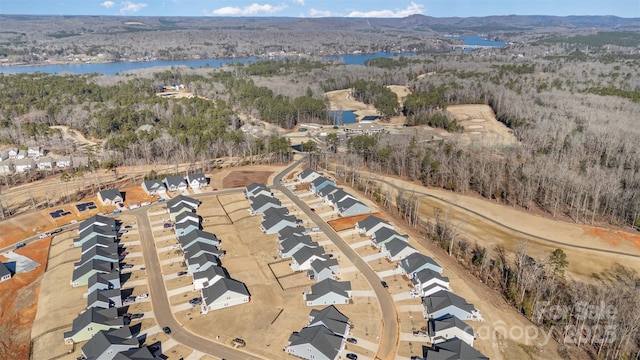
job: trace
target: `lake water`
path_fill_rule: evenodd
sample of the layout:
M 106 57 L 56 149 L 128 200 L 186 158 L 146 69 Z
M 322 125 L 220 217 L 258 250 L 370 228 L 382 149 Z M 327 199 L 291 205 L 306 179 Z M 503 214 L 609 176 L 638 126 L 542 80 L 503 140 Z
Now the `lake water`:
M 333 125 L 338 125 L 354 123 L 356 122 L 356 114 L 352 111 L 331 111 L 330 114 L 329 114 L 333 121 Z
M 483 46 L 498 47 L 502 47 L 507 46 L 505 42 L 490 40 L 485 38 L 481 36 L 460 36 L 457 38 L 462 39 L 465 45 L 474 46 Z

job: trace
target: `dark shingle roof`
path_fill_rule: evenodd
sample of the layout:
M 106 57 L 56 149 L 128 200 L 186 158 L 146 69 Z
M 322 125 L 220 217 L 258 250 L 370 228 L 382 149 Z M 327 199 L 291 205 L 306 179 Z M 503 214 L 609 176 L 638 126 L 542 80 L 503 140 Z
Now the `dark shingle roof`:
M 343 189 L 337 187 L 334 185 L 331 184 L 324 187 L 318 191 L 318 195 L 321 197 L 323 197 Z
M 183 250 L 185 258 L 190 258 L 194 256 L 198 256 L 202 254 L 207 252 L 219 257 L 220 255 L 224 254 L 224 250 L 220 250 L 215 246 L 210 244 L 199 242 L 195 242 L 194 244 Z
M 185 178 L 180 175 L 177 175 L 173 176 L 169 176 L 165 178 L 165 183 L 166 183 L 168 187 L 173 186 L 177 187 L 181 185 L 181 183 L 184 187 L 186 184 Z
M 426 264 L 431 264 L 440 267 L 440 265 L 431 258 L 425 255 L 418 253 L 413 253 L 402 260 L 399 264 L 405 271 L 407 274 L 411 274 L 422 267 Z
M 96 272 L 109 273 L 113 268 L 113 264 L 114 263 L 100 260 L 91 260 L 77 268 L 73 270 L 72 280 L 74 281 L 85 275 L 90 272 Z
M 117 197 L 121 197 L 122 196 L 120 191 L 118 190 L 120 189 L 107 189 L 109 190 L 104 190 L 99 192 L 100 197 L 103 199 L 115 200 Z
M 102 324 L 115 327 L 122 327 L 124 324 L 122 317 L 118 317 L 118 313 L 116 308 L 103 309 L 95 308 L 91 308 L 79 315 L 73 320 L 72 328 L 71 332 L 65 333 L 65 338 L 70 337 L 85 328 L 92 323 Z
M 305 168 L 304 170 L 299 173 L 300 178 L 305 178 L 315 172 L 315 171 L 310 168 Z
M 384 247 L 387 251 L 393 257 L 397 255 L 404 250 L 408 248 L 416 250 L 414 248 L 405 241 L 395 238 L 384 244 Z
M 376 231 L 374 232 L 373 236 L 376 240 L 376 242 L 381 242 L 386 240 L 392 237 L 400 239 L 404 239 L 405 241 L 408 239 L 408 235 L 401 235 L 396 231 L 387 227 L 381 227 Z
M 116 226 L 116 222 L 114 218 L 107 217 L 97 214 L 80 223 L 78 229 L 82 230 L 94 224 L 104 224 L 110 228 Z
M 190 204 L 194 204 L 197 207 L 200 203 L 199 201 L 193 198 L 187 196 L 181 195 L 179 195 L 167 201 L 167 206 L 168 208 L 172 208 L 183 202 Z
M 133 349 L 123 352 L 116 354 L 112 360 L 152 360 L 157 359 L 150 351 L 147 346 L 136 349 Z
M 457 338 L 453 338 L 441 343 L 434 345 L 433 348 L 426 348 L 424 356 L 425 360 L 489 360 L 489 358 L 485 356 L 463 341 Z
M 295 260 L 297 264 L 302 264 L 306 261 L 315 256 L 318 257 L 325 257 L 325 249 L 321 246 L 311 248 L 306 246 L 299 249 L 296 253 L 292 254 L 292 258 Z
M 178 238 L 178 241 L 184 250 L 187 245 L 195 241 L 207 240 L 215 244 L 220 244 L 222 240 L 219 240 L 215 234 L 205 231 L 198 229 L 196 229 Z
M 156 191 L 159 189 L 165 189 L 165 186 L 163 182 L 158 179 L 153 179 L 151 180 L 144 180 L 142 186 L 148 190 L 149 191 Z
M 465 323 L 461 320 L 454 316 L 449 315 L 440 319 L 431 319 L 429 322 L 429 333 L 432 337 L 437 332 L 448 329 L 453 328 L 457 328 L 463 331 L 472 336 L 474 335 L 473 328 Z
M 329 293 L 335 293 L 345 297 L 349 297 L 347 291 L 351 291 L 351 285 L 349 281 L 338 281 L 331 279 L 325 279 L 311 286 L 311 293 L 306 295 L 306 300 L 311 301 L 316 299 Z
M 206 288 L 202 289 L 203 300 L 205 304 L 209 304 L 213 302 L 228 292 L 234 292 L 239 294 L 248 296 L 250 295 L 244 283 L 238 281 L 233 279 L 225 278 Z
M 371 215 L 357 223 L 358 227 L 362 229 L 369 230 L 379 223 L 382 223 L 389 224 L 389 223 L 380 218 L 379 218 L 375 216 Z
M 342 346 L 343 338 L 334 334 L 330 330 L 323 326 L 315 326 L 311 327 L 305 327 L 300 332 L 294 333 L 289 338 L 290 346 L 309 346 L 315 348 L 329 359 L 336 359 L 339 352 Z
M 122 345 L 130 349 L 139 347 L 139 342 L 136 337 L 132 337 L 130 328 L 125 326 L 121 328 L 108 330 L 102 330 L 95 334 L 87 343 L 82 346 L 81 350 L 84 356 L 89 360 L 95 360 L 113 345 Z
M 331 305 L 321 310 L 314 309 L 310 311 L 310 322 L 308 327 L 317 326 L 323 326 L 327 328 L 332 332 L 337 335 L 343 336 L 348 333 L 349 325 L 349 318 L 343 314 L 334 306 Z
M 187 181 L 190 183 L 194 181 L 194 180 L 203 185 L 205 185 L 207 184 L 207 180 L 206 176 L 202 173 L 198 173 L 196 174 L 191 174 L 187 175 Z
M 315 187 L 316 187 L 327 181 L 331 181 L 330 180 L 323 176 L 320 176 L 312 181 L 311 184 Z
M 116 237 L 117 233 L 117 232 L 110 227 L 109 226 L 91 225 L 83 230 L 79 235 L 79 238 L 84 238 L 84 237 L 92 234 L 93 233 L 100 235 L 111 237 Z
M 11 276 L 11 272 L 10 271 L 6 266 L 4 263 L 0 262 L 0 278 L 1 278 L 8 275 Z
M 437 311 L 442 310 L 452 305 L 456 307 L 471 313 L 476 310 L 474 306 L 470 304 L 463 298 L 446 290 L 442 290 L 423 299 L 424 306 L 425 306 L 430 314 Z

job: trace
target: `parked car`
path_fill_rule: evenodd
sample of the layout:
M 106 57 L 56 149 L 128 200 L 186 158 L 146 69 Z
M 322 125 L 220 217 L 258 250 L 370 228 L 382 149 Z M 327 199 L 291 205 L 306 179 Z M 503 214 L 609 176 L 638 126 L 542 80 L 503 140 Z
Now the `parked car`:
M 63 231 L 62 230 L 61 228 L 60 228 L 58 228 L 53 230 L 49 233 L 51 234 L 55 234 Z
M 143 299 L 148 298 L 148 294 L 144 293 L 145 294 L 141 294 L 137 296 L 137 299 Z
M 242 339 L 240 338 L 236 338 L 232 340 L 232 343 L 237 346 L 242 347 L 246 345 L 246 342 Z
M 124 208 L 124 204 L 122 203 L 118 203 L 118 205 L 120 208 Z
M 171 220 L 170 218 L 166 218 L 162 219 L 163 222 L 167 222 Z
M 202 299 L 198 297 L 196 298 L 194 298 L 189 301 L 190 304 L 194 306 L 196 305 L 200 305 L 202 303 Z
M 134 303 L 136 301 L 136 297 L 132 296 L 128 296 L 130 297 L 125 298 L 123 302 L 123 305 L 128 305 L 126 304 Z
M 129 254 L 127 251 L 123 251 L 125 252 L 122 252 L 118 255 L 121 256 L 125 256 Z
M 179 276 L 183 276 L 188 274 L 188 271 L 180 271 L 176 274 Z
M 356 354 L 352 353 L 348 353 L 345 355 L 347 359 L 353 360 L 357 360 L 357 358 L 358 358 Z
M 149 350 L 152 354 L 159 350 L 160 348 L 160 346 L 156 344 L 149 346 Z
M 414 336 L 421 336 L 426 337 L 428 336 L 427 332 L 420 330 L 414 330 L 413 333 Z
M 387 288 L 389 287 L 386 281 L 381 281 L 381 286 L 382 284 L 383 288 Z
M 128 230 L 124 229 L 122 229 L 119 231 L 121 234 L 128 233 Z
M 162 203 L 165 202 L 165 199 L 163 198 L 157 200 L 158 203 Z
M 130 317 L 131 320 L 138 319 L 144 317 L 144 313 L 138 313 L 136 314 L 132 314 Z
M 18 249 L 23 247 L 26 246 L 26 243 L 23 242 L 21 243 L 16 244 L 15 248 Z
M 133 227 L 131 225 L 127 225 L 123 228 L 127 229 L 131 229 Z
M 120 268 L 124 269 L 129 268 L 133 268 L 134 266 L 133 264 L 123 263 L 121 263 L 120 266 Z
M 170 223 L 164 223 L 163 226 L 163 228 L 172 228 L 172 224 Z
M 357 344 L 357 339 L 356 339 L 352 337 L 351 338 L 347 338 L 346 341 L 353 344 Z
M 128 318 L 129 318 L 133 315 L 130 313 L 126 313 L 121 316 Z
M 171 334 L 171 330 L 170 327 L 166 326 L 164 327 L 163 328 L 163 332 L 166 334 Z
M 43 239 L 51 235 L 47 234 L 49 233 L 44 233 L 39 235 L 39 239 Z
M 416 297 L 420 297 L 420 293 L 416 290 L 410 290 L 409 293 L 411 297 L 416 298 Z

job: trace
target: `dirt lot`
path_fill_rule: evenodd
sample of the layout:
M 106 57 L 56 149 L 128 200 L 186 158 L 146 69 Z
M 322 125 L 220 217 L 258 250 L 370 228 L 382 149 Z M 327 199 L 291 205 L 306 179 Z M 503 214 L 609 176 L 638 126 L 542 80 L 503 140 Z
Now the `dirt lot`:
M 351 95 L 351 89 L 344 89 L 342 90 L 338 90 L 327 92 L 325 94 L 329 101 L 330 110 L 334 111 L 347 110 L 355 111 L 354 112 L 358 117 L 368 116 L 375 116 L 379 115 L 377 109 L 372 105 L 368 105 L 358 101 L 355 101 Z
M 336 219 L 337 220 L 328 221 L 328 224 L 337 232 L 347 229 L 351 229 L 355 227 L 355 224 L 363 220 L 369 216 L 372 215 L 386 220 L 384 216 L 376 212 L 377 213 L 368 214 Z
M 29 359 L 31 334 L 31 326 L 36 314 L 42 276 L 47 265 L 47 258 L 49 250 L 50 237 L 30 244 L 15 251 L 19 254 L 26 256 L 42 264 L 31 272 L 16 274 L 10 280 L 0 283 L 0 329 L 0 359 Z
M 447 111 L 453 115 L 460 125 L 464 126 L 464 136 L 460 137 L 462 141 L 472 145 L 492 146 L 495 145 L 513 145 L 518 142 L 512 132 L 503 124 L 498 122 L 492 109 L 488 105 L 474 104 L 466 104 L 464 105 L 453 105 L 447 107 Z
M 223 182 L 223 187 L 226 188 L 245 187 L 250 184 L 255 182 L 258 183 L 267 183 L 269 178 L 273 173 L 273 171 L 253 171 L 238 170 L 230 172 L 224 179 Z

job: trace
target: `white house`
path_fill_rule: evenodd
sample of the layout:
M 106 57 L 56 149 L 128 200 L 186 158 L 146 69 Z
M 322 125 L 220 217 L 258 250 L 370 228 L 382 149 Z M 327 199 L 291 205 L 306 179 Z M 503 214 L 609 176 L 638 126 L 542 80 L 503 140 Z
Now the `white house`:
M 250 295 L 244 283 L 228 278 L 223 278 L 212 285 L 201 290 L 203 304 L 202 305 L 202 312 L 205 313 L 212 310 L 215 310 L 250 302 Z
M 141 185 L 142 188 L 145 192 L 146 193 L 151 196 L 156 195 L 162 195 L 166 193 L 166 189 L 164 183 L 158 179 L 153 179 L 151 180 L 144 180 Z
M 123 198 L 121 192 L 116 187 L 115 189 L 111 189 L 100 191 L 98 194 L 98 198 L 101 202 L 103 205 L 107 206 L 111 205 L 115 205 L 123 202 Z
M 455 338 L 462 340 L 470 346 L 473 346 L 474 340 L 474 332 L 473 328 L 454 316 L 447 316 L 440 319 L 433 319 L 429 321 L 429 329 L 428 333 L 432 344 L 437 344 Z
M 36 162 L 38 169 L 52 169 L 55 165 L 55 161 L 50 157 L 43 157 L 36 160 Z
M 326 279 L 334 279 L 339 272 L 338 261 L 332 258 L 324 261 L 317 259 L 313 260 L 310 265 L 310 269 L 307 271 L 307 275 L 310 279 L 314 279 L 318 282 L 322 281 Z
M 72 165 L 72 160 L 70 156 L 63 156 L 56 160 L 57 167 L 62 168 L 71 167 Z
M 323 175 L 309 168 L 305 168 L 304 170 L 300 172 L 297 176 L 298 181 L 302 183 L 308 183 L 310 182 Z
M 351 285 L 349 281 L 338 281 L 331 279 L 326 279 L 311 286 L 311 292 L 307 292 L 303 293 L 303 297 L 308 307 L 309 306 L 316 306 L 340 304 L 348 304 L 352 294 Z
M 18 158 L 19 153 L 20 155 L 20 150 L 17 148 L 12 148 L 8 150 L 8 157 L 14 159 Z
M 3 174 L 13 173 L 15 170 L 15 166 L 13 162 L 7 161 L 1 161 L 0 164 L 0 173 Z
M 6 266 L 4 263 L 0 262 L 0 282 L 2 282 L 11 279 L 11 272 Z
M 465 299 L 448 291 L 442 290 L 423 299 L 424 313 L 425 319 L 439 319 L 449 315 L 457 317 L 461 320 L 470 320 L 481 321 L 482 317 L 480 313 L 473 305 L 468 303 Z
M 449 279 L 434 271 L 428 268 L 426 268 L 414 274 L 412 281 L 416 291 L 419 293 L 421 297 L 429 296 L 439 291 L 443 290 L 450 291 Z
M 203 173 L 198 173 L 196 174 L 188 174 L 187 176 L 187 180 L 188 186 L 192 188 L 193 189 L 198 189 L 204 187 L 208 185 L 208 183 L 207 179 Z
M 370 208 L 366 205 L 360 201 L 354 198 L 346 198 L 341 201 L 335 204 L 335 210 L 340 216 L 345 217 L 360 215 L 370 213 Z
M 185 191 L 187 188 L 187 183 L 183 177 L 179 175 L 175 175 L 177 176 L 173 176 L 165 177 L 164 182 L 168 191 Z
M 33 159 L 29 158 L 24 158 L 20 159 L 20 158 L 15 161 L 15 168 L 17 172 L 25 172 L 36 168 L 36 165 Z
M 398 268 L 402 274 L 406 275 L 410 278 L 413 278 L 416 273 L 424 269 L 430 269 L 438 273 L 442 273 L 442 267 L 436 262 L 431 258 L 425 255 L 419 253 L 415 253 L 408 256 L 404 259 L 398 263 Z
M 206 287 L 208 287 L 225 278 L 229 278 L 227 271 L 223 268 L 219 266 L 210 266 L 203 270 L 198 272 L 192 273 L 193 280 L 194 290 L 200 290 Z
M 200 204 L 200 201 L 190 197 L 182 195 L 179 195 L 167 201 L 167 207 L 168 209 L 176 207 L 182 205 L 180 204 L 185 204 L 189 205 L 192 209 L 197 209 Z
M 382 227 L 374 233 L 371 238 L 373 245 L 379 248 L 385 244 L 393 239 L 396 239 L 407 242 L 408 240 L 408 235 L 401 235 L 394 230 L 386 227 Z
M 459 338 L 453 338 L 446 341 L 435 344 L 430 347 L 423 347 L 423 359 L 428 360 L 454 359 L 475 360 L 489 360 L 489 358 L 478 351 Z
M 315 247 L 311 247 L 303 246 L 296 252 L 292 255 L 292 259 L 290 267 L 294 271 L 308 271 L 311 267 L 311 263 L 316 260 L 324 261 L 328 259 L 322 246 Z
M 336 360 L 340 352 L 344 347 L 345 339 L 333 333 L 328 329 L 322 326 L 315 326 L 302 328 L 300 332 L 295 332 L 290 335 L 288 342 L 288 346 L 284 349 L 287 353 L 303 359 L 312 360 Z
M 405 241 L 395 238 L 383 244 L 381 248 L 383 254 L 391 261 L 399 261 L 414 253 L 419 252 Z
M 38 157 L 42 155 L 43 154 L 42 150 L 39 146 L 36 146 L 32 147 L 28 147 L 27 152 L 27 156 L 32 157 Z
M 364 234 L 368 236 L 371 236 L 382 227 L 388 228 L 392 230 L 395 228 L 390 224 L 384 220 L 375 216 L 371 215 L 361 221 L 356 223 L 355 228 L 359 233 Z

